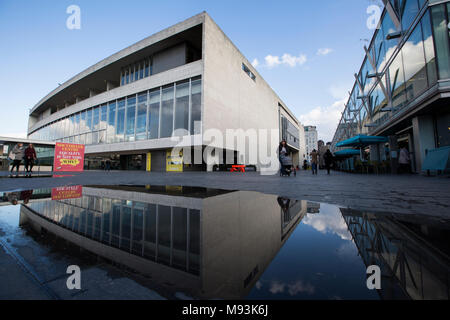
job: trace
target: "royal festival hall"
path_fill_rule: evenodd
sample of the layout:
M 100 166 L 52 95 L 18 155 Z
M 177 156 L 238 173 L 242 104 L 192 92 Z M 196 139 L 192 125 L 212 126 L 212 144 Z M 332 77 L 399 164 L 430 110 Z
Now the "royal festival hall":
M 225 135 L 226 130 L 271 130 L 277 133 L 269 141 L 269 149 L 274 152 L 280 139 L 285 138 L 295 163 L 299 163 L 300 138 L 299 130 L 303 127 L 293 114 L 207 13 L 203 12 L 132 45 L 108 57 L 78 74 L 55 89 L 37 103 L 29 113 L 28 139 L 81 144 L 85 145 L 85 169 L 98 169 L 103 167 L 106 161 L 110 161 L 114 170 L 180 171 L 199 170 L 208 171 L 226 169 L 223 165 L 212 165 L 202 157 L 201 164 L 185 164 L 186 153 L 173 156 L 171 150 L 177 146 L 188 146 L 202 150 L 211 143 L 204 135 L 209 130 L 215 130 Z M 262 168 L 258 160 L 251 162 L 236 142 L 236 147 L 219 150 L 224 153 L 231 151 L 236 162 L 254 167 L 259 172 Z M 267 148 L 267 143 L 258 139 L 256 143 Z M 184 136 L 183 140 L 172 137 Z M 216 154 L 211 153 L 211 157 L 220 157 Z
M 377 172 L 386 167 L 391 167 L 393 174 L 398 163 L 399 148 L 405 147 L 410 153 L 410 171 L 418 173 L 439 168 L 436 164 L 450 152 L 450 23 L 450 1 L 434 0 L 386 0 L 381 19 L 370 43 L 365 46 L 365 57 L 359 71 L 355 76 L 354 86 L 350 90 L 350 96 L 334 136 L 332 144 L 332 152 L 342 151 L 339 143 L 351 139 L 357 135 L 377 136 L 386 138 L 384 142 L 367 146 L 361 151 L 367 156 L 366 163 Z

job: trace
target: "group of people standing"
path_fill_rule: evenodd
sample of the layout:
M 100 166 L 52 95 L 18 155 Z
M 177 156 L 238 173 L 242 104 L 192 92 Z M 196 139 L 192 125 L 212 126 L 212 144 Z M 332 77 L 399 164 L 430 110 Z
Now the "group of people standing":
M 36 152 L 34 148 L 33 144 L 29 144 L 27 148 L 24 147 L 23 143 L 17 143 L 9 154 L 9 158 L 13 161 L 12 162 L 11 174 L 15 168 L 17 173 L 18 173 L 23 160 L 25 168 L 27 173 L 32 173 L 32 170 L 37 158 Z
M 280 159 L 282 174 L 285 169 L 284 163 L 286 158 L 288 154 L 288 149 L 286 141 L 282 140 L 279 146 L 279 161 Z M 313 176 L 318 174 L 319 153 L 315 149 L 310 153 L 311 159 L 311 167 Z M 330 174 L 331 168 L 334 162 L 334 157 L 330 150 L 327 150 L 323 156 L 323 158 L 328 175 Z M 306 171 L 307 168 L 307 162 L 305 159 L 303 167 Z

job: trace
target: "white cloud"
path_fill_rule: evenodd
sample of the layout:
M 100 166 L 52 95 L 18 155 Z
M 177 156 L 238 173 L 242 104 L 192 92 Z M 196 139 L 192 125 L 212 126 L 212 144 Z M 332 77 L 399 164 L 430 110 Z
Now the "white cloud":
M 311 284 L 305 283 L 305 284 L 300 280 L 295 283 L 291 284 L 288 285 L 288 291 L 291 296 L 294 296 L 298 294 L 299 293 L 306 293 L 310 295 L 314 294 L 315 290 L 315 289 Z
M 327 142 L 331 141 L 333 137 L 339 121 L 340 121 L 342 113 L 344 110 L 346 99 L 342 99 L 335 102 L 330 106 L 324 107 L 319 106 L 310 110 L 308 113 L 300 115 L 299 118 L 300 122 L 304 125 L 312 125 L 317 126 L 318 134 L 320 140 Z
M 277 56 L 267 55 L 265 58 L 266 66 L 270 68 L 277 66 L 282 64 L 291 67 L 295 67 L 299 65 L 303 65 L 307 60 L 307 56 L 303 54 L 301 54 L 298 56 L 294 56 L 290 54 L 286 53 L 281 57 Z
M 273 67 L 278 65 L 281 64 L 281 63 L 278 56 L 267 55 L 265 58 L 266 64 L 269 67 Z
M 259 64 L 259 62 L 257 58 L 256 58 L 252 61 L 251 65 L 252 63 L 252 66 L 256 68 Z
M 303 224 L 309 225 L 319 232 L 324 234 L 331 233 L 335 234 L 344 240 L 351 240 L 351 235 L 344 220 L 340 214 L 340 210 L 336 207 L 324 204 L 321 204 L 321 209 L 320 214 L 308 214 L 302 221 Z
M 317 55 L 325 56 L 329 54 L 334 51 L 333 49 L 329 48 L 320 48 L 319 50 L 318 48 Z
M 308 283 L 304 283 L 300 280 L 293 283 L 287 284 L 277 281 L 272 281 L 269 291 L 273 294 L 283 293 L 284 292 L 286 287 L 288 292 L 291 296 L 295 296 L 299 293 L 306 293 L 310 295 L 314 294 L 315 290 L 315 289 L 312 285 Z
M 273 281 L 271 285 L 269 291 L 273 294 L 281 293 L 283 292 L 285 288 L 285 284 L 281 283 L 277 281 Z

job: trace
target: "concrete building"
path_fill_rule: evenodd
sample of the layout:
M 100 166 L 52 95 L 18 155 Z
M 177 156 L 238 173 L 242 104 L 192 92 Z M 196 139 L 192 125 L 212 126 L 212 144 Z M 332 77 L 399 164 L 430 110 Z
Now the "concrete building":
M 299 121 L 242 54 L 215 23 L 207 13 L 203 12 L 147 38 L 106 58 L 75 76 L 48 94 L 32 108 L 29 116 L 28 137 L 34 139 L 86 144 L 86 167 L 97 168 L 108 158 L 117 168 L 158 171 L 213 170 L 213 165 L 199 164 L 186 164 L 187 154 L 172 158 L 169 152 L 176 146 L 188 146 L 201 151 L 209 144 L 221 148 L 218 154 L 207 155 L 208 161 L 222 155 L 227 150 L 234 154 L 235 161 L 254 166 L 260 171 L 266 168 L 259 159 L 251 161 L 240 144 L 225 145 L 210 140 L 207 133 L 216 130 L 224 136 L 227 130 L 275 130 L 268 143 L 269 151 L 275 152 L 282 137 L 286 138 L 292 157 L 297 160 L 299 156 Z M 267 148 L 267 144 L 258 140 L 251 142 L 262 148 Z
M 368 47 L 364 47 L 366 54 L 359 72 L 355 76 L 355 82 L 332 142 L 332 151 L 337 151 L 336 143 L 359 134 L 389 137 L 389 143 L 370 146 L 370 160 L 374 163 L 387 162 L 394 173 L 398 164 L 398 156 L 399 146 L 404 146 L 409 150 L 411 157 L 411 171 L 421 172 L 423 163 L 431 150 L 441 152 L 443 147 L 450 146 L 450 50 L 449 31 L 450 1 L 434 0 L 396 0 L 384 1 L 385 5 L 379 24 Z
M 318 133 L 316 127 L 317 126 L 305 126 L 304 128 L 305 132 L 306 148 L 306 153 L 309 161 L 309 159 L 310 153 L 314 150 L 318 151 Z
M 300 168 L 303 164 L 303 161 L 308 159 L 307 153 L 306 142 L 305 127 L 301 124 L 299 124 L 299 140 L 300 142 L 299 159 L 300 164 L 299 162 Z

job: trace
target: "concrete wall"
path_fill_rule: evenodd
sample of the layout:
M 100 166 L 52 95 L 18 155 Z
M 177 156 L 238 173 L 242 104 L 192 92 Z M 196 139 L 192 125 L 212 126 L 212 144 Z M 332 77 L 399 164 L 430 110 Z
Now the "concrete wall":
M 289 237 L 282 238 L 281 224 L 282 220 L 281 211 L 276 195 L 266 195 L 253 192 L 240 191 L 209 198 L 203 200 L 202 223 L 202 266 L 203 290 L 210 295 L 224 299 L 240 299 L 246 296 Z M 292 224 L 298 223 L 306 214 L 307 206 L 306 201 L 302 201 L 301 209 Z M 248 285 L 244 288 L 244 281 L 254 269 L 258 271 Z
M 186 62 L 186 52 L 187 48 L 185 43 L 181 44 L 163 51 L 155 54 L 153 57 L 153 73 L 155 74 L 175 68 L 184 65 Z
M 271 151 L 276 151 L 280 139 L 279 130 L 279 112 L 278 104 L 281 100 L 246 59 L 209 16 L 205 14 L 203 53 L 204 71 L 203 94 L 203 130 L 217 129 L 224 133 L 226 129 L 273 129 L 277 132 L 270 147 Z M 243 62 L 257 78 L 254 82 L 242 69 Z

